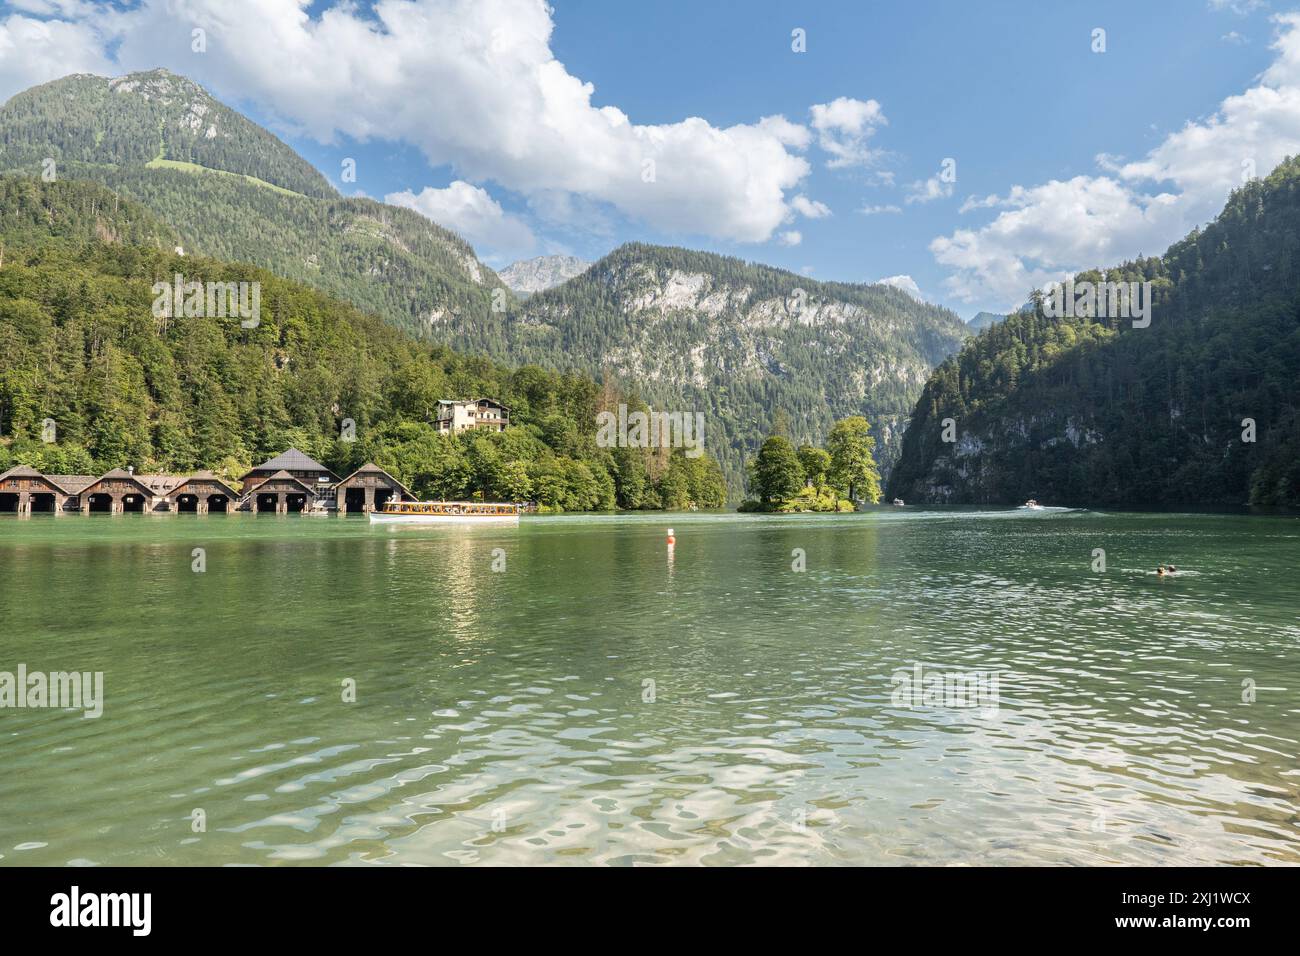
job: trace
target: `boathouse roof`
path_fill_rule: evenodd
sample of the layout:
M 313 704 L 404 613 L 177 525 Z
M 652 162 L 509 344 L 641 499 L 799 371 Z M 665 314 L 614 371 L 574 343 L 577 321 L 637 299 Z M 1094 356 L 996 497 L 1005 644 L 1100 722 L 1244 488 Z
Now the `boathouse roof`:
M 231 499 L 237 501 L 240 497 L 238 492 L 227 482 L 209 470 L 202 470 L 179 480 L 178 483 L 171 487 L 170 494 L 177 496 L 183 493 L 183 489 L 192 482 L 205 482 L 218 485 L 225 489 Z
M 154 490 L 142 482 L 139 477 L 123 469 L 118 468 L 110 471 L 94 479 L 78 493 L 83 494 L 105 481 L 126 481 L 134 484 L 148 496 L 155 496 Z
M 249 490 L 254 493 L 262 493 L 261 489 L 267 485 L 279 481 L 287 481 L 296 484 L 306 492 L 310 494 L 315 494 L 314 490 L 300 479 L 285 470 L 281 469 L 258 483 Z
M 402 493 L 414 501 L 417 497 L 399 480 L 390 473 L 371 462 L 367 462 L 339 482 L 339 486 L 346 486 L 355 478 L 369 474 L 381 476 L 402 491 Z
M 274 472 L 279 470 L 294 471 L 314 471 L 334 475 L 331 471 L 302 452 L 295 448 L 290 448 L 281 454 L 253 468 L 248 474 L 266 471 Z
M 155 474 L 139 474 L 134 476 L 153 491 L 157 495 L 167 495 L 176 487 L 188 480 L 185 476 L 179 476 L 153 473 Z
M 26 465 L 18 465 L 11 468 L 0 475 L 0 480 L 12 477 L 45 477 L 42 473 L 31 467 Z
M 65 494 L 70 494 L 65 486 L 54 476 L 47 476 L 36 469 L 26 465 L 18 465 L 0 474 L 0 481 L 12 478 L 23 478 L 43 480 Z
M 68 494 L 72 496 L 77 496 L 87 487 L 97 481 L 96 476 L 88 475 L 48 475 L 48 479 L 56 483 Z

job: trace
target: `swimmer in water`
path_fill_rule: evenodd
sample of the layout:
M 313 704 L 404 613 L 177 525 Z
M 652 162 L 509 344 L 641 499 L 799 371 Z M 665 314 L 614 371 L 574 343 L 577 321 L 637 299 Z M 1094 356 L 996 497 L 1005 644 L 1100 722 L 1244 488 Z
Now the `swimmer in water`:
M 1165 576 L 1167 573 L 1165 566 L 1158 566 L 1155 573 L 1159 576 Z
M 1177 571 L 1176 567 L 1172 565 L 1168 565 L 1166 571 L 1171 574 Z

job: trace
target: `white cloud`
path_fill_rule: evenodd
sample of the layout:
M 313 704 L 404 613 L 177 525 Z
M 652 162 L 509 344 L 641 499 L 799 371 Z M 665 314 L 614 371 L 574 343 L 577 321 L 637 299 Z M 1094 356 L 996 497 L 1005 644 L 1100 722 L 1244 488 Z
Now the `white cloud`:
M 1222 41 L 1235 45 L 1243 45 L 1249 41 L 1244 36 L 1236 31 L 1230 31 L 1221 37 Z
M 925 299 L 918 285 L 910 275 L 902 274 L 879 279 L 876 284 L 891 286 L 900 289 L 916 300 L 924 303 Z
M 862 207 L 859 212 L 865 215 L 890 214 L 901 214 L 902 208 L 896 205 L 890 204 L 883 204 L 881 205 L 870 205 Z
M 802 241 L 802 234 L 796 230 L 789 230 L 783 232 L 778 235 L 778 240 L 781 245 L 791 247 L 799 245 Z
M 794 196 L 790 203 L 793 210 L 800 215 L 810 219 L 819 219 L 832 215 L 830 208 L 822 202 L 810 199 L 801 194 Z
M 319 11 L 307 0 L 143 0 L 135 7 L 96 6 L 91 12 L 78 0 L 18 0 L 64 20 L 9 19 L 0 33 L 0 96 L 74 70 L 111 73 L 165 66 L 202 83 L 228 102 L 256 102 L 284 128 L 329 144 L 339 135 L 400 141 L 416 145 L 433 166 L 452 166 L 461 180 L 497 184 L 525 197 L 566 192 L 667 232 L 752 242 L 769 240 L 795 211 L 787 197 L 812 170 L 800 151 L 811 145 L 811 131 L 778 115 L 720 128 L 697 116 L 660 124 L 638 124 L 614 105 L 597 105 L 595 87 L 572 74 L 551 52 L 552 14 L 545 0 L 378 0 L 371 9 L 346 0 Z M 877 103 L 856 112 L 850 99 L 829 104 L 821 137 L 846 161 L 857 158 L 873 125 L 882 121 Z M 209 52 L 201 57 L 190 53 L 191 30 L 205 29 Z M 35 41 L 17 29 L 47 33 Z
M 1230 11 L 1240 16 L 1244 16 L 1268 6 L 1265 0 L 1209 0 L 1209 5 L 1212 10 L 1219 11 Z
M 989 208 L 994 208 L 1004 203 L 1003 198 L 995 194 L 981 198 L 970 196 L 963 202 L 959 209 L 959 213 L 965 213 L 976 209 Z M 1099 154 L 1098 161 L 1099 165 L 1104 165 L 1102 158 Z
M 574 76 L 552 55 L 552 11 L 544 0 L 378 0 L 370 10 L 344 0 L 317 13 L 307 0 L 143 0 L 135 7 L 92 6 L 77 0 L 18 0 L 18 4 L 56 20 L 11 17 L 0 26 L 0 97 L 72 71 L 110 73 L 164 66 L 202 82 L 227 101 L 256 101 L 284 127 L 327 143 L 342 135 L 412 142 L 434 166 L 451 165 L 464 180 L 496 183 L 526 197 L 567 192 L 589 202 L 602 203 L 664 231 L 756 242 L 768 240 L 795 210 L 786 197 L 812 169 L 800 152 L 812 143 L 810 130 L 779 115 L 721 128 L 695 116 L 664 124 L 637 124 L 614 105 L 595 105 L 595 87 Z M 825 124 L 818 136 L 845 162 L 858 159 L 874 125 L 883 122 L 878 104 L 841 99 L 817 109 Z M 209 53 L 199 57 L 190 52 L 191 30 L 206 30 Z
M 457 232 L 477 248 L 481 247 L 497 257 L 519 257 L 531 253 L 537 243 L 527 224 L 509 214 L 483 189 L 459 180 L 442 189 L 426 187 L 417 195 L 409 190 L 384 196 L 385 202 L 414 209 L 439 224 Z
M 102 54 L 102 39 L 94 29 L 83 24 L 58 20 L 42 20 L 13 14 L 0 21 L 0 103 L 15 92 L 73 73 L 106 73 L 112 71 L 109 60 Z M 58 12 L 51 10 L 32 9 L 34 13 Z M 44 4 L 28 3 L 27 7 L 40 7 Z
M 952 183 L 943 181 L 937 176 L 933 176 L 925 180 L 913 182 L 910 187 L 911 192 L 904 198 L 907 204 L 929 202 L 937 199 L 950 197 L 953 193 L 954 187 Z
M 995 220 L 977 229 L 961 229 L 932 241 L 930 248 L 937 261 L 957 271 L 944 282 L 949 293 L 963 301 L 995 302 L 1008 307 L 1022 302 L 1030 290 L 1082 269 L 1111 265 L 1140 254 L 1158 254 L 1197 225 L 1216 216 L 1230 192 L 1252 172 L 1263 177 L 1284 157 L 1300 153 L 1300 13 L 1275 17 L 1280 33 L 1274 45 L 1277 55 L 1256 86 L 1224 100 L 1210 118 L 1186 124 L 1137 161 L 1125 163 L 1110 155 L 1099 156 L 1099 167 L 1110 175 L 1082 176 L 1028 187 L 1016 185 L 1005 196 L 966 201 L 962 208 L 1001 208 Z
M 840 97 L 829 103 L 813 105 L 811 125 L 818 132 L 818 146 L 832 157 L 825 164 L 830 168 L 872 165 L 883 155 L 883 151 L 869 147 L 869 141 L 879 127 L 888 123 L 880 104 L 874 99 L 864 101 L 846 97 Z

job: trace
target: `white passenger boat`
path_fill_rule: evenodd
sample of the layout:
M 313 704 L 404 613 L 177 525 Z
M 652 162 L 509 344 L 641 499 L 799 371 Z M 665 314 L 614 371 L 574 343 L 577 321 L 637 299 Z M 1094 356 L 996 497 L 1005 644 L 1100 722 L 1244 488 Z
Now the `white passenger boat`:
M 399 524 L 432 524 L 451 523 L 474 524 L 517 524 L 519 519 L 519 506 L 512 503 L 452 502 L 443 501 L 431 502 L 387 501 L 381 509 L 369 513 L 370 523 Z

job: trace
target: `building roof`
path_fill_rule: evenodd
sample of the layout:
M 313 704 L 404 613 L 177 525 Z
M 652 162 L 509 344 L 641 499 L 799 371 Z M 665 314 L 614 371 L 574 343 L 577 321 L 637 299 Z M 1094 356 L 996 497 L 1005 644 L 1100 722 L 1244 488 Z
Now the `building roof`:
M 290 448 L 281 454 L 253 468 L 248 474 L 252 474 L 256 472 L 285 470 L 290 471 L 318 471 L 334 476 L 331 471 L 302 452 L 295 448 Z
M 29 466 L 23 465 L 17 465 L 0 475 L 0 479 L 12 477 L 45 477 L 41 472 Z
M 249 490 L 254 494 L 261 493 L 260 490 L 265 484 L 275 481 L 283 481 L 287 480 L 296 484 L 307 492 L 314 495 L 316 491 L 300 479 L 285 470 L 281 469 L 259 482 Z
M 74 496 L 78 495 L 87 487 L 97 480 L 96 476 L 86 475 L 52 475 L 47 477 L 58 484 L 67 494 Z
M 69 493 L 65 487 L 53 476 L 48 476 L 29 466 L 23 465 L 18 465 L 0 474 L 0 481 L 10 478 L 35 478 L 43 480 L 54 486 L 65 494 Z
M 360 475 L 371 474 L 382 475 L 401 490 L 404 494 L 413 500 L 417 500 L 415 495 L 399 480 L 385 470 L 371 462 L 367 462 L 346 477 L 340 480 L 339 485 L 345 485 L 355 477 Z
M 209 470 L 202 470 L 180 480 L 170 488 L 171 494 L 175 495 L 181 493 L 182 489 L 192 482 L 207 482 L 219 485 L 229 493 L 228 497 L 237 500 L 241 495 L 227 482 Z
M 508 406 L 498 400 L 490 398 L 478 398 L 466 401 L 450 400 L 438 400 L 438 404 L 447 406 L 464 405 L 478 405 L 486 402 L 499 407 L 508 412 Z
M 118 468 L 104 474 L 93 480 L 78 493 L 82 493 L 106 480 L 127 481 L 134 483 L 144 492 L 152 496 L 156 493 L 137 476 L 123 469 Z
M 165 495 L 188 479 L 183 476 L 179 476 L 164 474 L 141 474 L 133 476 L 159 495 Z

